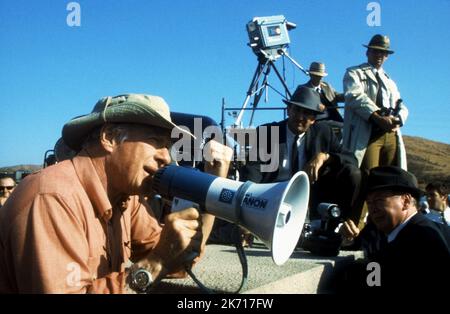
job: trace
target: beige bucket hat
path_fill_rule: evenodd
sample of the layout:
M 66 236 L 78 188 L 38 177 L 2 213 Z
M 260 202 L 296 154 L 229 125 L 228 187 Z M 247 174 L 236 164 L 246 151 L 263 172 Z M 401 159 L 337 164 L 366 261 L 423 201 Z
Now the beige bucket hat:
M 62 132 L 62 137 L 64 141 L 71 149 L 80 150 L 83 142 L 91 131 L 95 128 L 107 123 L 128 123 L 148 125 L 171 130 L 175 128 L 195 138 L 191 133 L 173 123 L 171 119 L 169 107 L 162 97 L 142 94 L 125 94 L 113 97 L 104 97 L 99 100 L 90 114 L 85 115 L 74 118 L 64 125 Z

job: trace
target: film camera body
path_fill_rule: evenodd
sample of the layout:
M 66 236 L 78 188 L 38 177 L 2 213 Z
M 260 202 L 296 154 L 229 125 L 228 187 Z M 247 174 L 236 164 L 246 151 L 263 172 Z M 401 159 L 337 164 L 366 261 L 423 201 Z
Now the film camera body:
M 297 27 L 295 24 L 287 21 L 283 15 L 276 15 L 278 16 L 258 17 L 253 18 L 247 25 L 247 30 L 250 40 L 249 45 L 258 58 L 264 58 L 275 59 L 281 56 L 279 49 L 283 50 L 287 48 L 290 42 L 288 31 Z
M 310 222 L 305 224 L 302 234 L 299 241 L 299 246 L 308 251 L 316 255 L 323 256 L 337 256 L 339 253 L 342 240 L 342 236 L 337 231 L 338 225 L 343 221 L 341 209 L 336 204 L 326 203 L 320 203 L 317 208 L 317 210 L 320 216 L 320 219 L 311 220 Z

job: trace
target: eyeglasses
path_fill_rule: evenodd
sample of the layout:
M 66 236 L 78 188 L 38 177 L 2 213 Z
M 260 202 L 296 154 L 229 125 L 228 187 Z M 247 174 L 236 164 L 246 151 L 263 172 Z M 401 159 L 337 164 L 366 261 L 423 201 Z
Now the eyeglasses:
M 5 190 L 5 189 L 9 191 L 10 191 L 15 187 L 13 186 L 0 186 L 0 190 Z

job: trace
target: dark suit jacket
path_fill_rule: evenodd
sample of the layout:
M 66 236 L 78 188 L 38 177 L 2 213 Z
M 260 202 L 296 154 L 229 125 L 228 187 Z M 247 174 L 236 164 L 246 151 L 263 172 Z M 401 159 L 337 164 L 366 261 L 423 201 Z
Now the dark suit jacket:
M 340 164 L 351 163 L 357 167 L 357 162 L 353 154 L 343 151 L 342 146 L 332 130 L 326 123 L 316 122 L 307 131 L 305 135 L 305 146 L 306 162 L 310 161 L 317 153 L 322 152 L 330 154 L 330 163 Z M 258 147 L 266 150 L 271 154 L 271 145 L 270 141 L 277 141 L 271 137 L 271 127 L 278 127 L 279 133 L 279 153 L 283 155 L 287 150 L 281 148 L 286 147 L 286 130 L 287 120 L 274 122 L 257 127 L 258 141 Z M 261 183 L 265 183 L 274 182 L 278 175 L 278 171 L 261 173 L 258 166 L 263 162 L 248 162 L 243 173 L 243 179 Z M 260 137 L 260 131 L 262 126 L 267 127 L 268 135 L 266 139 Z M 279 156 L 279 160 L 282 160 L 284 156 Z
M 395 240 L 390 243 L 386 244 L 385 248 L 374 257 L 374 261 L 378 262 L 381 267 L 381 288 L 384 290 L 391 290 L 396 289 L 409 290 L 417 292 L 422 291 L 427 291 L 432 292 L 440 287 L 448 286 L 450 282 L 450 227 L 431 221 L 419 213 L 412 217 L 405 227 L 400 231 Z
M 320 85 L 322 92 L 320 96 L 322 104 L 326 106 L 327 110 L 324 114 L 318 116 L 316 120 L 321 120 L 325 119 L 332 120 L 340 122 L 343 122 L 343 118 L 339 112 L 335 107 L 337 107 L 339 102 L 344 102 L 345 98 L 343 93 L 338 93 L 329 83 L 321 81 Z M 314 88 L 310 80 L 305 84 L 298 87 L 304 86 L 310 88 Z

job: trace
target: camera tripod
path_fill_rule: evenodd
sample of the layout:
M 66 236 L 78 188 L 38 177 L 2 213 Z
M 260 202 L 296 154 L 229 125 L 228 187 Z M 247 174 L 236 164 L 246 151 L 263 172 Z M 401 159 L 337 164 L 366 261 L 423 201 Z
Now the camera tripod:
M 245 110 L 252 110 L 252 112 L 249 125 L 252 125 L 255 111 L 264 91 L 266 91 L 266 102 L 267 100 L 267 89 L 270 87 L 283 97 L 287 98 L 292 96 L 284 79 L 276 67 L 275 64 L 276 59 L 282 56 L 286 57 L 296 66 L 307 75 L 310 74 L 301 65 L 288 55 L 285 48 L 281 48 L 276 51 L 276 56 L 271 55 L 261 50 L 262 54 L 258 56 L 258 63 L 242 107 L 233 125 L 235 127 L 240 127 L 240 126 Z M 285 96 L 268 83 L 268 77 L 272 68 L 283 86 L 285 91 Z M 248 103 L 252 97 L 255 97 L 251 108 L 247 108 Z M 268 110 L 277 109 L 281 109 L 279 108 L 267 108 Z M 260 81 L 262 82 L 260 87 Z

